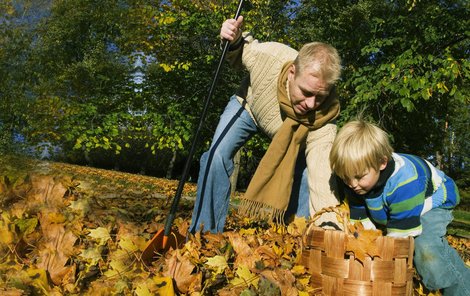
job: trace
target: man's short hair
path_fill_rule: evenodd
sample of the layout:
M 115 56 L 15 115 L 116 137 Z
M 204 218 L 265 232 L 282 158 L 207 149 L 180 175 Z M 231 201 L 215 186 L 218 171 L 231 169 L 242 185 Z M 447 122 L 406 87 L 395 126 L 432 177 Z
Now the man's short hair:
M 335 84 L 340 77 L 341 73 L 341 60 L 337 51 L 334 47 L 328 44 L 320 42 L 312 42 L 306 44 L 301 48 L 297 57 L 294 62 L 294 65 L 296 69 L 296 76 L 307 68 L 313 69 L 314 75 L 326 81 L 330 85 Z

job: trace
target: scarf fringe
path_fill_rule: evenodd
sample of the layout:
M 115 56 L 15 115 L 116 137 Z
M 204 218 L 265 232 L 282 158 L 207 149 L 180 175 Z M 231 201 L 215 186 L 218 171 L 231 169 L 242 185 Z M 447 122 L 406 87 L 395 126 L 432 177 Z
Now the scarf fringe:
M 261 202 L 245 199 L 241 199 L 239 208 L 238 213 L 243 216 L 252 218 L 257 219 L 267 220 L 268 222 L 276 224 L 278 226 L 285 226 L 284 220 L 286 209 L 278 209 Z

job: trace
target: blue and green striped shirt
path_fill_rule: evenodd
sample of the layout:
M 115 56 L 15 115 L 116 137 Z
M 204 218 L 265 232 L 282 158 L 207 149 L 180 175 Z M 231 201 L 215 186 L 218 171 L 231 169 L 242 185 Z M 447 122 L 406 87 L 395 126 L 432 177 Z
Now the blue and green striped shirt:
M 457 187 L 452 179 L 423 159 L 413 155 L 393 153 L 392 159 L 389 163 L 389 173 L 382 171 L 377 186 L 372 191 L 365 195 L 359 195 L 345 186 L 345 192 L 348 199 L 351 211 L 351 220 L 366 222 L 371 217 L 373 222 L 386 226 L 387 235 L 399 237 L 420 235 L 422 231 L 420 216 L 436 207 L 453 209 L 458 203 L 460 199 Z

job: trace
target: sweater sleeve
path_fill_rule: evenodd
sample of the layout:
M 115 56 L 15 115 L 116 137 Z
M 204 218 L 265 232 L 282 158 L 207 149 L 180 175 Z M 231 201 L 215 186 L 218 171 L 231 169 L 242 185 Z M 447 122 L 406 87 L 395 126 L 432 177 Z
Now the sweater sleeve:
M 346 198 L 349 205 L 350 211 L 350 222 L 352 223 L 356 223 L 360 222 L 364 227 L 366 229 L 376 229 L 375 225 L 374 224 L 369 217 L 367 209 L 365 202 L 356 196 L 347 192 L 346 193 Z
M 251 42 L 253 39 L 250 33 L 248 32 L 244 32 L 243 34 L 239 35 L 238 39 L 232 43 L 229 47 L 229 51 L 227 52 L 226 59 L 230 65 L 230 66 L 238 70 L 242 70 L 243 68 L 242 58 L 243 52 L 244 47 L 247 42 Z

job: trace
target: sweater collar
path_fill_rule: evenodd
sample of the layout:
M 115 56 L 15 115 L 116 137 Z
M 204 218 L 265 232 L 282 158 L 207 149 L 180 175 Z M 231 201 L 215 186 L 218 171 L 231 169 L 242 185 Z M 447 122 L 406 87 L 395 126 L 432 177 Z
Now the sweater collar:
M 379 178 L 376 184 L 372 190 L 362 196 L 366 198 L 367 199 L 376 198 L 382 194 L 387 181 L 393 173 L 395 168 L 395 162 L 393 158 L 394 157 L 391 157 L 387 164 L 386 168 L 381 171 L 380 174 Z

